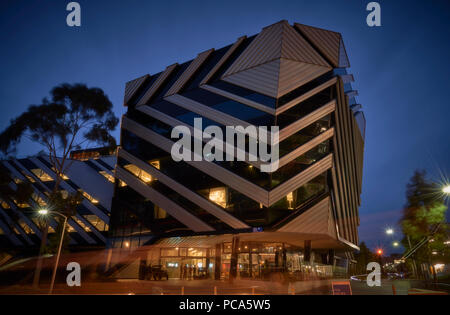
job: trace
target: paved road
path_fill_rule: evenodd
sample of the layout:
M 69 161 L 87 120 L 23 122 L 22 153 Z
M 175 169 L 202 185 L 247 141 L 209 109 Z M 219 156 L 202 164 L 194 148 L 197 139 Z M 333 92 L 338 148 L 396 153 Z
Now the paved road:
M 129 280 L 123 280 L 114 282 L 82 283 L 82 287 L 75 287 L 71 288 L 61 284 L 57 284 L 53 293 L 60 294 L 151 294 L 160 295 L 161 293 L 165 295 L 179 294 L 194 295 L 213 295 L 215 292 L 220 295 L 243 294 L 291 294 L 295 292 L 296 295 L 322 295 L 331 294 L 331 284 L 332 280 L 321 280 L 294 282 L 290 284 L 286 283 L 263 281 L 237 280 L 232 284 L 227 281 L 201 280 L 190 280 L 147 281 Z M 368 287 L 365 281 L 357 282 L 351 280 L 352 291 L 354 295 L 392 295 L 394 285 L 397 295 L 407 295 L 410 288 L 417 287 L 415 281 L 405 280 L 382 280 L 382 287 Z M 0 294 L 47 294 L 47 286 L 43 285 L 41 289 L 34 289 L 30 286 L 20 286 L 0 287 Z

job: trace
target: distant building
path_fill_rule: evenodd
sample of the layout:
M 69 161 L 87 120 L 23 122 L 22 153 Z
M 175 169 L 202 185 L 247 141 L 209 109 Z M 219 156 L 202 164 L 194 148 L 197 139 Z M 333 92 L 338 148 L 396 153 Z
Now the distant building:
M 69 193 L 80 191 L 83 196 L 83 200 L 78 209 L 78 214 L 68 220 L 68 229 L 70 241 L 70 246 L 84 247 L 89 246 L 105 246 L 106 244 L 114 182 L 114 170 L 116 159 L 114 151 L 102 149 L 94 149 L 86 151 L 78 151 L 71 154 L 70 166 L 64 175 L 63 180 L 60 184 L 60 189 Z M 56 176 L 49 161 L 48 156 L 40 155 L 33 157 L 0 161 L 0 166 L 10 177 L 12 187 L 20 181 L 27 181 L 31 183 L 34 190 L 33 198 L 27 204 L 20 204 L 13 200 L 1 200 L 0 213 L 0 246 L 6 248 L 38 248 L 41 241 L 41 233 L 39 226 L 38 209 L 47 207 L 47 199 L 54 186 Z M 57 224 L 55 220 L 50 220 L 49 234 L 54 233 Z

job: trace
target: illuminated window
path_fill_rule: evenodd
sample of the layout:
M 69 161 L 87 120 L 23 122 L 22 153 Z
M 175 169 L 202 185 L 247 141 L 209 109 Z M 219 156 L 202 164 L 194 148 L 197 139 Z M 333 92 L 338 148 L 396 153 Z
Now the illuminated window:
M 114 183 L 115 181 L 115 180 L 114 176 L 105 171 L 100 171 L 99 174 L 100 174 L 106 178 L 109 182 Z
M 87 232 L 91 232 L 91 230 L 88 226 L 84 224 L 85 223 L 78 218 L 79 217 L 74 216 L 71 218 Z
M 78 189 L 79 192 L 87 199 L 92 203 L 94 204 L 98 204 L 99 202 L 99 201 L 83 190 L 82 189 Z
M 159 170 L 160 170 L 160 161 L 150 161 L 149 163 L 154 167 Z
M 98 217 L 95 215 L 84 215 L 83 217 L 91 223 L 97 230 L 102 231 L 107 231 L 108 229 L 108 225 Z
M 29 181 L 32 183 L 35 183 L 35 180 L 29 175 L 24 172 L 26 171 L 22 171 L 22 173 L 28 180 Z
M 13 201 L 16 205 L 17 207 L 22 208 L 27 208 L 31 206 L 28 203 L 24 202 L 20 202 L 14 199 Z
M 226 192 L 226 188 L 224 187 L 220 187 L 211 189 L 210 188 L 209 199 L 218 205 L 224 208 L 226 208 L 227 204 Z
M 69 224 L 67 224 L 67 232 L 70 233 L 76 232 L 77 231 L 73 228 L 74 227 Z
M 0 203 L 2 207 L 2 208 L 6 209 L 10 209 L 10 207 L 8 203 L 3 200 L 0 199 Z
M 131 164 L 127 165 L 125 165 L 124 168 L 126 169 L 137 177 L 141 180 L 146 183 L 150 183 L 152 180 L 152 176 L 146 172 L 139 168 L 135 165 Z
M 155 219 L 162 219 L 167 218 L 167 212 L 163 209 L 155 205 L 154 215 Z
M 32 198 L 39 206 L 43 207 L 47 205 L 47 204 L 44 200 L 44 199 L 40 197 L 40 196 L 35 193 L 32 194 Z
M 32 169 L 31 172 L 43 182 L 46 182 L 53 181 L 53 178 L 48 174 L 41 169 Z
M 64 180 L 69 180 L 69 177 L 66 175 L 62 173 L 61 174 L 61 178 Z M 52 168 L 52 169 L 55 173 L 56 174 L 58 173 L 56 169 L 53 167 Z
M 13 180 L 15 184 L 19 184 L 23 182 L 22 180 L 18 178 L 14 178 L 14 180 Z
M 21 218 L 18 222 L 19 224 L 26 234 L 34 234 L 34 232 Z
M 286 196 L 288 204 L 288 209 L 293 209 L 293 202 L 294 200 L 293 196 L 293 192 L 290 193 Z
M 119 179 L 119 187 L 124 187 L 128 185 L 123 181 Z

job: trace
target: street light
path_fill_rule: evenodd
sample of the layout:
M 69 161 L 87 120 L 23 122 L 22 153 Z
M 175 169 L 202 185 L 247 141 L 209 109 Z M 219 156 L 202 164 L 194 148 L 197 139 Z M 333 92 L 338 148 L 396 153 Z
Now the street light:
M 377 251 L 377 255 L 381 256 L 383 254 L 383 250 L 382 249 L 378 249 Z
M 394 234 L 394 230 L 392 228 L 388 228 L 387 230 L 386 228 L 386 234 L 389 235 L 393 235 Z
M 62 246 L 66 226 L 68 219 L 68 217 L 63 214 L 60 213 L 55 211 L 51 211 L 46 209 L 42 209 L 37 212 L 42 215 L 46 215 L 51 214 L 58 215 L 64 218 L 63 229 L 62 228 L 61 238 L 59 244 L 57 256 L 55 265 L 52 273 L 52 277 L 49 292 L 49 294 L 52 294 L 53 289 L 56 276 L 57 268 L 59 263 Z
M 399 243 L 397 242 L 393 242 L 393 246 L 396 247 L 400 246 L 399 245 Z
M 443 187 L 442 192 L 443 190 L 443 193 L 450 195 L 450 185 L 445 185 L 447 186 Z

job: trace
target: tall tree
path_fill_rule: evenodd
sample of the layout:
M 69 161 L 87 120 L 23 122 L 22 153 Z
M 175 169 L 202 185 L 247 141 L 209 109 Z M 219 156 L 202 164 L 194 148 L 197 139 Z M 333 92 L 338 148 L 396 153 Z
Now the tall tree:
M 357 262 L 356 267 L 356 272 L 359 274 L 366 274 L 367 272 L 367 265 L 371 262 L 376 261 L 375 256 L 370 250 L 365 243 L 366 242 L 361 242 L 360 247 L 360 251 L 355 254 L 355 258 Z
M 438 185 L 427 178 L 425 171 L 416 171 L 407 185 L 406 198 L 407 196 L 407 202 L 403 210 L 403 214 L 400 222 L 404 236 L 402 242 L 405 248 L 408 250 L 418 244 L 426 238 L 432 236 L 432 240 L 418 249 L 412 256 L 413 267 L 419 264 L 430 264 L 432 252 L 444 248 L 443 243 L 446 238 L 448 228 L 446 222 L 445 215 L 447 208 L 444 203 L 444 198 Z
M 113 104 L 100 88 L 89 88 L 83 84 L 62 84 L 52 89 L 50 93 L 50 99 L 44 98 L 41 104 L 29 106 L 27 110 L 15 119 L 11 120 L 10 124 L 0 135 L 0 152 L 7 157 L 16 151 L 17 146 L 23 138 L 28 138 L 42 146 L 47 154 L 56 176 L 52 192 L 49 198 L 49 205 L 50 209 L 57 206 L 61 208 L 61 201 L 59 187 L 65 173 L 71 164 L 69 157 L 71 151 L 87 148 L 91 145 L 116 146 L 116 142 L 111 133 L 116 127 L 118 123 L 118 119 L 112 111 Z M 47 241 L 47 225 L 44 227 L 40 253 L 44 252 Z M 70 203 L 78 196 L 73 196 L 66 202 Z M 40 260 L 37 267 L 39 273 Z M 35 283 L 39 280 L 35 278 Z

